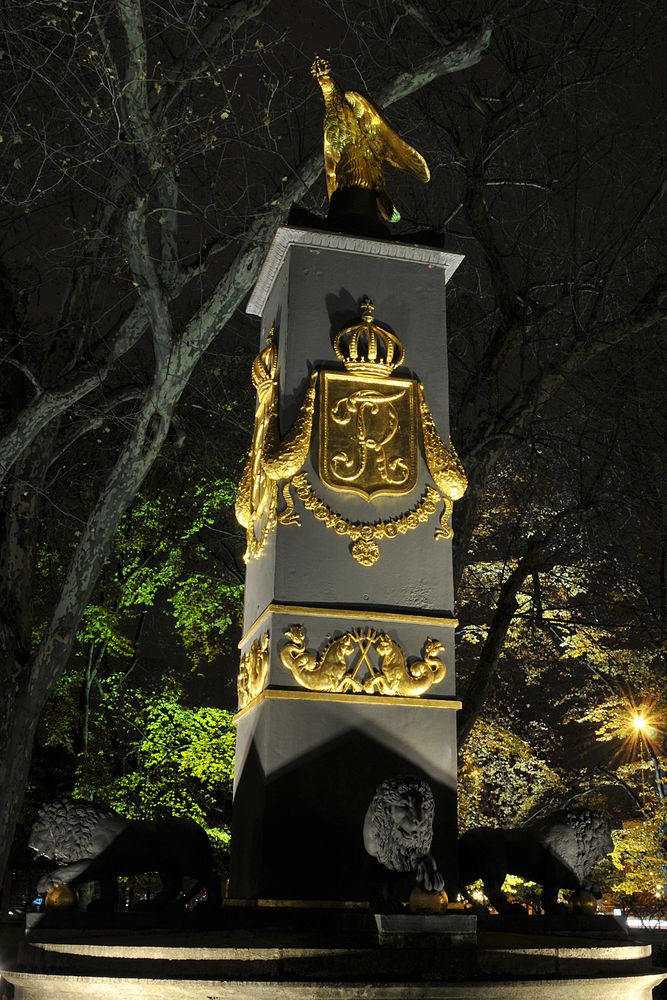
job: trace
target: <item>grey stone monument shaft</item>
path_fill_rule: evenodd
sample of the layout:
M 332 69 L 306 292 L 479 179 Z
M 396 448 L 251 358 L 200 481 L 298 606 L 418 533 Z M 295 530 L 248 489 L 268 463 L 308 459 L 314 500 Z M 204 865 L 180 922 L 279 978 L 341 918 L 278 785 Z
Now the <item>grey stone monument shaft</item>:
M 437 536 L 442 504 L 431 514 L 420 505 L 427 490 L 434 488 L 420 434 L 417 447 L 415 484 L 408 493 L 366 497 L 327 486 L 319 476 L 319 445 L 325 418 L 320 380 L 309 451 L 301 468 L 302 491 L 291 489 L 297 523 L 275 523 L 267 532 L 261 554 L 248 558 L 241 662 L 266 651 L 261 685 L 238 711 L 230 895 L 238 899 L 347 901 L 368 899 L 369 862 L 362 843 L 363 816 L 378 784 L 389 777 L 410 773 L 427 779 L 437 800 L 432 851 L 446 879 L 452 880 L 456 838 L 456 714 L 451 539 Z M 280 434 L 287 435 L 301 409 L 312 372 L 345 372 L 332 347 L 337 332 L 359 321 L 361 298 L 374 302 L 376 321 L 399 338 L 406 354 L 394 377 L 421 383 L 440 438 L 449 442 L 448 385 L 444 286 L 463 258 L 437 249 L 286 226 L 277 232 L 246 311 L 261 318 L 261 350 L 273 328 L 276 347 Z M 368 680 L 380 672 L 388 676 L 390 663 L 417 664 L 411 673 L 418 676 L 427 658 L 424 645 L 429 639 L 441 644 L 447 674 L 420 696 L 383 694 L 382 682 Z M 380 557 L 367 566 L 352 556 L 349 526 L 380 523 L 390 526 L 376 542 Z M 308 672 L 336 651 L 348 674 L 348 689 L 319 690 Z M 319 509 L 304 501 L 304 487 Z M 344 649 L 335 640 L 352 636 Z M 378 651 L 378 635 L 389 639 Z M 299 648 L 295 628 L 303 638 Z

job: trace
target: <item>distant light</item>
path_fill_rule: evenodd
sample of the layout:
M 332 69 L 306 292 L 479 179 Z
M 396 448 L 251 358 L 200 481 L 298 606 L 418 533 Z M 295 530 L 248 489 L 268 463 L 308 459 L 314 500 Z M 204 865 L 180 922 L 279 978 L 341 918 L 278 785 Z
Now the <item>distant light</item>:
M 647 721 L 644 717 L 640 715 L 636 715 L 633 720 L 633 724 L 636 730 L 640 732 L 644 731 L 647 726 Z

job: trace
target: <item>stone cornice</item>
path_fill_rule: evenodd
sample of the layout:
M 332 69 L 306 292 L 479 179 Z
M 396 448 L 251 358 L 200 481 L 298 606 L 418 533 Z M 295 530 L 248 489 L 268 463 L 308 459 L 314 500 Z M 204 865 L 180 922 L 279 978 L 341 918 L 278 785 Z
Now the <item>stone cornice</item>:
M 267 299 L 290 247 L 297 246 L 331 250 L 346 253 L 362 254 L 381 258 L 407 261 L 443 269 L 445 284 L 463 260 L 463 256 L 432 248 L 315 230 L 285 226 L 278 229 L 266 257 L 246 309 L 247 314 L 258 316 L 262 315 Z

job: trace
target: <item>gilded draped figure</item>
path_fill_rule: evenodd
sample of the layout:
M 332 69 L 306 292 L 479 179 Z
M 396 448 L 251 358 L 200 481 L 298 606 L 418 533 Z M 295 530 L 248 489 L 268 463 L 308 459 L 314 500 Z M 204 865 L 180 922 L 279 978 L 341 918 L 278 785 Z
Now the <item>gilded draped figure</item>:
M 268 335 L 266 347 L 254 360 L 252 368 L 252 379 L 258 394 L 252 445 L 238 488 L 235 510 L 238 522 L 246 529 L 247 545 L 245 559 L 259 556 L 278 520 L 277 508 L 278 488 L 281 480 L 287 481 L 298 472 L 305 460 L 310 443 L 316 391 L 316 372 L 311 376 L 303 403 L 297 420 L 285 438 L 281 439 L 279 429 L 277 365 L 277 351 L 275 343 L 275 328 Z M 289 509 L 279 518 L 284 523 L 291 523 L 292 517 Z

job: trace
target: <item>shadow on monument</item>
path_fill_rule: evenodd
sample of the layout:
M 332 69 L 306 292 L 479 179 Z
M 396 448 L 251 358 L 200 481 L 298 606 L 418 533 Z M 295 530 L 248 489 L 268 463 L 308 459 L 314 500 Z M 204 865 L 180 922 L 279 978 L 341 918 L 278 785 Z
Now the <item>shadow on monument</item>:
M 449 891 L 456 883 L 456 790 L 420 769 L 414 762 L 373 740 L 360 730 L 352 729 L 266 778 L 254 745 L 247 755 L 234 804 L 231 881 L 231 895 L 236 898 L 247 898 L 367 901 L 376 888 L 381 873 L 378 864 L 365 853 L 362 837 L 364 816 L 378 784 L 389 778 L 409 774 L 428 781 L 436 804 L 432 851 Z

